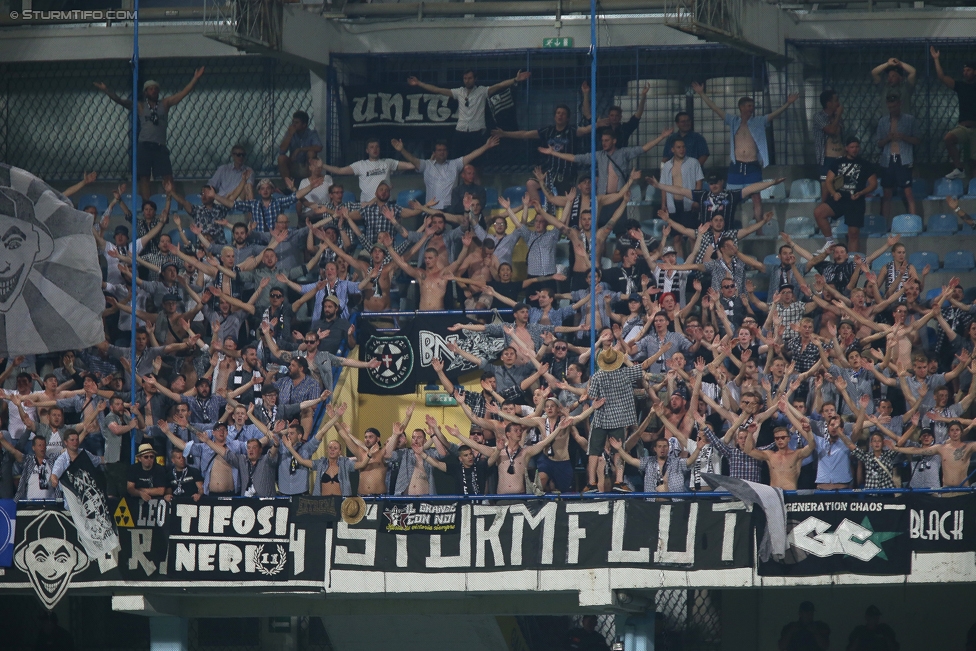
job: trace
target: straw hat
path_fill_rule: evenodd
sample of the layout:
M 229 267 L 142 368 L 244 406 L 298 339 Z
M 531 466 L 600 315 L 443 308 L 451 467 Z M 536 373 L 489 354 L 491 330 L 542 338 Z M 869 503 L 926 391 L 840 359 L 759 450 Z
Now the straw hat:
M 612 347 L 599 353 L 597 360 L 597 364 L 600 370 L 607 371 L 612 371 L 620 368 L 624 360 L 624 355 Z
M 341 516 L 343 521 L 348 524 L 354 525 L 360 522 L 366 514 L 366 503 L 361 497 L 353 496 L 344 499 L 341 506 Z

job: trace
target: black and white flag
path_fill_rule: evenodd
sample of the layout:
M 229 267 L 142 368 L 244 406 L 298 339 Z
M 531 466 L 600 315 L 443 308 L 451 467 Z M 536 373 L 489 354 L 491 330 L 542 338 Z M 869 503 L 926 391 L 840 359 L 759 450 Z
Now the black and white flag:
M 60 485 L 77 531 L 77 537 L 89 557 L 96 560 L 102 573 L 117 566 L 117 552 L 121 546 L 112 519 L 105 491 L 105 482 L 103 474 L 96 469 L 87 452 L 82 450 L 60 478 Z
M 93 220 L 88 214 L 76 209 L 67 198 L 25 170 L 0 164 L 0 357 L 81 349 L 100 343 L 104 337 L 100 315 L 105 305 L 101 290 L 101 274 L 92 230 Z

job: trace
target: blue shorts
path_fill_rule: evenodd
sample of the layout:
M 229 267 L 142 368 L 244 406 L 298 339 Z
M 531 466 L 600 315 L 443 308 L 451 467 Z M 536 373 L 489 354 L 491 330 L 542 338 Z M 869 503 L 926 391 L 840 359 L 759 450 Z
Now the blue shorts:
M 758 183 L 763 181 L 762 167 L 759 162 L 748 162 L 746 163 L 731 163 L 729 167 L 726 185 L 727 189 L 741 189 L 753 183 Z
M 541 454 L 535 457 L 537 471 L 546 474 L 560 492 L 568 492 L 572 489 L 573 471 L 572 462 L 568 460 L 564 461 L 554 461 L 543 454 Z

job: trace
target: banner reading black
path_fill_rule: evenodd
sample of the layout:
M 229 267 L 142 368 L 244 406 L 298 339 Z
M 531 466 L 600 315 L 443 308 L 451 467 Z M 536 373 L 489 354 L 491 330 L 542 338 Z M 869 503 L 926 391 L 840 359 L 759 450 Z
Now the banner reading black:
M 464 504 L 459 507 L 455 535 L 386 535 L 382 522 L 387 519 L 381 506 L 372 504 L 365 519 L 355 525 L 339 524 L 336 534 L 333 568 L 347 570 L 397 572 L 442 572 L 615 567 L 638 567 L 715 569 L 750 566 L 751 559 L 751 518 L 742 502 L 664 504 L 622 500 L 618 501 L 557 502 L 533 501 L 518 504 L 495 506 Z
M 909 534 L 912 551 L 923 552 L 963 552 L 976 551 L 976 495 L 968 494 L 951 497 L 944 497 L 928 494 L 909 494 L 908 498 L 909 514 Z
M 785 498 L 787 517 L 787 555 L 783 562 L 759 562 L 759 574 L 765 576 L 814 576 L 845 573 L 876 575 L 891 575 L 908 574 L 911 570 L 911 542 L 908 535 L 908 511 L 904 499 L 891 496 L 849 495 L 839 495 L 830 498 L 791 496 Z
M 489 361 L 496 359 L 504 347 L 504 338 L 488 336 L 482 332 L 463 331 L 453 332 L 448 329 L 460 320 L 457 316 L 425 317 L 421 319 L 400 319 L 400 329 L 396 332 L 377 332 L 368 322 L 360 321 L 360 358 L 364 361 L 380 359 L 380 368 L 360 370 L 359 389 L 363 393 L 384 394 L 403 394 L 413 392 L 417 384 L 439 383 L 438 377 L 431 364 L 435 358 L 444 361 L 444 372 L 450 380 L 477 369 L 476 365 L 448 349 L 448 343 L 455 344 L 465 351 Z
M 380 532 L 403 534 L 452 534 L 458 532 L 458 518 L 460 514 L 460 505 L 456 503 L 433 503 L 418 501 L 407 503 L 400 502 L 392 503 L 382 503 L 381 508 L 381 515 L 377 519 Z

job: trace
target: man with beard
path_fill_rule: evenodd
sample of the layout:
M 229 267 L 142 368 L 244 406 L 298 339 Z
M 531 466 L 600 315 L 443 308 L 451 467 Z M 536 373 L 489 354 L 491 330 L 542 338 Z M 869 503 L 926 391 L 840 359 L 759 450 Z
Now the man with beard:
M 459 214 L 469 209 L 465 206 L 465 199 L 478 202 L 479 212 L 486 206 L 487 201 L 485 187 L 479 183 L 477 169 L 472 165 L 468 164 L 462 168 L 459 181 L 454 187 L 451 194 L 449 205 L 445 207 L 445 211 L 450 213 Z M 472 204 L 470 210 L 474 211 L 474 205 Z
M 394 233 L 392 228 L 400 223 L 402 219 L 419 215 L 422 211 L 415 208 L 403 208 L 391 200 L 391 186 L 384 181 L 377 185 L 375 191 L 375 197 L 367 203 L 363 203 L 359 212 L 360 227 L 366 240 L 372 242 L 377 241 L 377 237 L 380 232 Z M 393 218 L 389 219 L 385 212 L 390 212 Z M 351 216 L 355 219 L 355 213 Z
M 313 322 L 309 332 L 305 337 L 306 351 L 311 355 L 314 351 L 309 349 L 322 350 L 333 354 L 337 354 L 342 345 L 346 344 L 350 350 L 356 347 L 355 327 L 347 320 L 339 315 L 340 305 L 336 296 L 328 296 L 323 303 L 321 318 Z
M 155 462 L 156 452 L 151 444 L 146 443 L 139 446 L 135 464 L 127 464 L 126 489 L 127 494 L 132 497 L 137 497 L 146 502 L 164 496 L 167 490 L 168 479 L 164 468 Z
M 185 442 L 171 431 L 167 423 L 161 422 L 158 427 L 167 437 L 175 448 L 183 451 L 184 455 L 194 455 L 199 458 L 204 480 L 204 492 L 211 497 L 234 497 L 238 495 L 239 478 L 236 467 L 231 466 L 225 459 L 224 452 L 231 450 L 239 454 L 246 454 L 246 445 L 238 441 L 227 441 L 227 426 L 223 423 L 216 423 L 210 433 L 191 427 L 197 438 Z M 203 444 L 203 439 L 207 439 L 216 445 Z
M 126 472 L 130 464 L 129 461 L 132 447 L 136 445 L 136 435 L 141 440 L 140 426 L 141 416 L 134 419 L 121 396 L 113 396 L 109 403 L 110 411 L 102 423 L 102 434 L 105 440 L 105 449 L 104 453 L 107 493 L 109 497 L 123 497 L 126 493 Z
M 220 446 L 201 432 L 198 436 L 199 440 L 209 447 L 227 463 L 236 470 L 239 478 L 238 493 L 240 497 L 274 497 L 276 473 L 278 462 L 278 439 L 271 430 L 259 423 L 263 433 L 257 438 L 250 439 L 245 442 L 245 450 L 244 454 L 226 447 Z M 270 442 L 271 446 L 267 454 L 262 453 L 264 441 Z
M 257 184 L 257 191 L 258 197 L 252 200 L 236 200 L 233 204 L 233 210 L 245 213 L 250 213 L 255 232 L 263 233 L 271 231 L 275 226 L 277 216 L 283 214 L 299 200 L 319 186 L 323 184 L 323 179 L 314 179 L 306 186 L 293 194 L 289 194 L 280 198 L 273 196 L 278 190 L 270 178 L 263 178 Z M 291 179 L 285 179 L 287 183 Z
M 182 101 L 193 89 L 204 73 L 204 66 L 196 69 L 190 82 L 179 92 L 161 99 L 159 82 L 148 80 L 143 84 L 144 102 L 139 102 L 136 108 L 139 122 L 137 159 L 139 163 L 138 176 L 139 193 L 143 200 L 148 201 L 150 194 L 150 176 L 172 184 L 173 176 L 166 135 L 169 110 Z M 95 82 L 95 87 L 109 97 L 112 101 L 129 110 L 133 109 L 133 100 L 120 98 L 102 82 Z
M 300 285 L 298 289 L 303 295 L 291 305 L 292 311 L 296 313 L 304 303 L 314 299 L 313 306 L 310 311 L 310 318 L 314 322 L 320 319 L 325 308 L 326 299 L 333 299 L 338 306 L 339 312 L 344 319 L 349 318 L 349 312 L 348 305 L 351 295 L 358 295 L 360 291 L 358 283 L 339 278 L 337 262 L 328 262 L 320 269 L 320 278 L 319 282 Z
M 289 364 L 296 359 L 302 359 L 308 363 L 308 367 L 313 379 L 320 383 L 327 393 L 331 393 L 335 378 L 334 369 L 341 367 L 368 368 L 378 368 L 381 364 L 380 360 L 376 359 L 364 362 L 350 358 L 340 357 L 320 348 L 321 336 L 326 331 L 311 331 L 304 336 L 303 343 L 297 351 L 282 351 L 270 337 L 266 327 L 262 326 L 269 352 L 284 363 Z M 326 305 L 334 305 L 333 301 L 327 301 Z
M 188 405 L 191 422 L 207 425 L 217 422 L 227 403 L 224 396 L 211 394 L 211 381 L 207 378 L 199 378 L 193 388 L 183 393 L 176 393 L 161 385 L 152 378 L 146 378 L 143 383 L 150 383 L 163 395 L 177 403 L 182 403 Z

